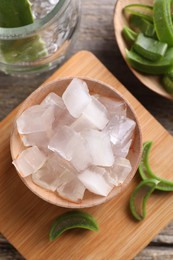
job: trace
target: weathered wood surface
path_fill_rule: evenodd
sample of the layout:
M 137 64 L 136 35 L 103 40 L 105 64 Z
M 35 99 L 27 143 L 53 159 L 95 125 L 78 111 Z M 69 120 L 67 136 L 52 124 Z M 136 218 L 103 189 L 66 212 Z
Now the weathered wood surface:
M 173 133 L 173 112 L 172 114 L 173 107 L 173 103 L 153 93 L 142 85 L 131 73 L 127 67 L 121 56 L 115 41 L 113 23 L 113 16 L 114 6 L 116 1 L 112 0 L 82 0 L 82 12 L 81 23 L 73 45 L 68 55 L 69 57 L 78 50 L 86 49 L 92 51 L 109 69 L 138 99 L 155 117 L 172 135 Z M 40 76 L 34 77 L 30 80 L 11 77 L 0 73 L 0 118 L 2 119 L 15 107 L 23 100 L 46 79 L 53 73 L 51 71 Z M 137 260 L 164 259 L 173 259 L 173 223 L 169 223 L 171 224 L 159 233 L 147 248 L 142 251 L 136 258 Z M 7 241 L 0 235 L 0 260 L 12 259 L 16 260 L 19 259 L 23 259 Z

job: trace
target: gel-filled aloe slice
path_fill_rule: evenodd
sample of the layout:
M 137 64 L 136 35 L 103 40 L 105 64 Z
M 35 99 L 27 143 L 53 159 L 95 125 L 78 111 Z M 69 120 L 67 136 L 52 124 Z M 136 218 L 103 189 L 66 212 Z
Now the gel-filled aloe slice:
M 173 28 L 171 12 L 171 8 L 172 0 L 154 0 L 153 13 L 153 18 L 157 36 L 160 41 L 165 42 L 170 46 L 173 46 Z
M 141 33 L 139 33 L 133 46 L 133 49 L 140 55 L 147 59 L 152 61 L 156 61 L 164 57 L 165 54 L 168 46 L 167 44 L 156 40 L 145 36 Z
M 137 33 L 132 30 L 132 29 L 127 26 L 124 26 L 122 32 L 122 34 L 126 42 L 126 43 L 131 45 L 135 42 L 137 35 Z
M 13 64 L 17 63 L 34 61 L 45 56 L 46 56 L 47 52 L 45 48 L 45 44 L 39 35 L 34 35 L 36 36 L 32 36 L 22 39 L 15 39 L 13 40 L 9 39 L 5 39 L 0 41 L 0 58 L 2 62 Z M 5 28 L 13 28 L 20 27 L 34 23 L 34 19 L 32 14 L 31 5 L 28 0 L 22 0 L 18 1 L 14 0 L 1 0 L 0 7 L 0 27 Z
M 126 6 L 125 6 L 123 10 L 124 13 L 126 14 L 130 14 L 139 16 L 151 22 L 153 22 L 153 7 L 149 5 L 141 4 L 130 4 Z
M 129 51 L 130 50 L 126 50 L 126 57 L 129 63 L 132 67 L 138 71 L 142 72 L 146 74 L 158 75 L 163 74 L 170 73 L 171 69 L 172 71 L 173 61 L 173 47 L 169 48 L 168 49 L 164 57 L 157 61 L 150 61 L 144 58 L 140 55 L 136 53 L 133 49 Z
M 45 48 L 45 44 L 39 36 L 40 35 L 36 35 L 34 36 L 26 38 L 28 39 L 12 40 L 10 41 L 6 40 L 2 42 L 0 40 L 0 55 L 5 62 L 13 64 L 23 62 L 30 62 L 38 59 L 44 57 L 47 53 Z
M 159 183 L 159 181 L 155 179 L 148 179 L 141 181 L 137 187 L 134 190 L 131 195 L 130 200 L 130 210 L 134 218 L 139 221 L 145 219 L 146 215 L 146 205 L 147 201 L 152 193 L 153 193 Z M 138 201 L 135 199 L 139 199 Z M 142 191 L 142 195 L 141 193 Z
M 51 241 L 53 241 L 63 233 L 68 230 L 77 228 L 81 228 L 94 231 L 98 231 L 98 229 L 99 229 L 95 219 L 88 213 L 86 212 L 79 211 L 75 210 L 77 211 L 70 211 L 63 214 L 58 217 L 52 225 L 49 235 L 50 242 Z
M 171 74 L 167 74 L 163 76 L 162 81 L 163 86 L 166 91 L 172 95 L 173 95 L 173 73 L 169 73 Z
M 139 15 L 131 15 L 129 19 L 129 22 L 132 28 L 136 30 L 134 31 L 141 32 L 145 35 L 149 37 L 154 37 L 155 35 L 155 29 L 153 23 L 147 20 Z
M 143 180 L 155 179 L 155 180 L 159 181 L 159 183 L 156 187 L 157 190 L 168 191 L 173 191 L 173 182 L 170 181 L 166 179 L 160 177 L 154 174 L 150 166 L 149 161 L 149 155 L 151 150 L 152 144 L 152 142 L 150 141 L 144 143 L 143 148 L 142 158 L 139 167 L 139 172 Z

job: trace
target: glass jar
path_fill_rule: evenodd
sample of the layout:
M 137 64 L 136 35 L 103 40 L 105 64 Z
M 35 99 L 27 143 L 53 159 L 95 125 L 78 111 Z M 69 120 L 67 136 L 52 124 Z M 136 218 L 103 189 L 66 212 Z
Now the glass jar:
M 79 17 L 79 10 L 80 0 L 30 0 L 32 7 L 32 12 L 35 19 L 34 23 L 24 26 L 16 28 L 0 28 L 0 70 L 8 74 L 23 76 L 34 73 L 37 74 L 52 69 L 62 62 L 69 47 L 73 35 L 78 23 Z

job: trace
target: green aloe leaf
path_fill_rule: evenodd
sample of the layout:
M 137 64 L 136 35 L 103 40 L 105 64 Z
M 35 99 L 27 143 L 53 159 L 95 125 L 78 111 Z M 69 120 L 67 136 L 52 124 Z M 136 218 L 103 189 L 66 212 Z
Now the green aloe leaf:
M 159 183 L 156 187 L 155 189 L 165 191 L 173 191 L 173 182 L 163 178 L 161 178 L 158 176 L 153 172 L 149 163 L 149 157 L 151 149 L 153 142 L 149 141 L 148 141 L 143 144 L 143 149 L 142 158 L 139 167 L 139 172 L 142 179 L 143 180 L 151 179 L 155 179 L 155 180 L 159 181 Z
M 142 181 L 139 184 L 134 190 L 131 195 L 130 200 L 130 210 L 134 218 L 139 221 L 145 219 L 146 215 L 146 205 L 147 201 L 156 188 L 159 183 L 159 181 L 155 179 L 146 179 Z M 136 202 L 136 198 L 140 199 L 140 201 Z M 142 190 L 142 194 L 141 192 Z
M 27 38 L 22 39 L 6 40 L 0 40 L 0 57 L 1 61 L 12 64 L 24 62 L 28 62 L 33 61 L 46 56 L 47 52 L 45 48 L 45 44 L 39 35 L 34 35 L 36 36 L 31 36 Z M 31 5 L 28 0 L 22 0 L 18 1 L 14 0 L 1 0 L 0 7 L 0 27 L 7 28 L 11 28 L 20 27 L 34 23 L 34 19 L 32 14 Z
M 72 229 L 79 228 L 85 229 L 93 231 L 98 231 L 99 229 L 99 228 L 95 219 L 93 216 L 86 212 L 85 212 L 74 210 L 75 211 L 70 211 L 63 214 L 57 217 L 57 218 L 52 225 L 51 228 L 49 235 L 50 242 L 51 241 L 53 241 L 63 233 L 68 230 Z
M 0 27 L 7 28 L 11 28 L 18 27 L 30 24 L 34 21 L 31 9 L 31 5 L 29 1 L 25 0 L 1 0 L 0 7 Z

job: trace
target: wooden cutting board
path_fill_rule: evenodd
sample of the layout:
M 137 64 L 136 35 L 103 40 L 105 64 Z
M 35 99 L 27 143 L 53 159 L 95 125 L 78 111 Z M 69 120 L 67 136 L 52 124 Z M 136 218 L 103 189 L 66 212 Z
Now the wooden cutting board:
M 11 126 L 17 110 L 16 109 L 0 123 L 0 219 L 0 230 L 5 237 L 13 244 L 26 259 L 44 260 L 51 259 L 65 260 L 70 259 L 75 260 L 82 259 L 89 260 L 112 259 L 131 259 L 150 242 L 155 235 L 173 218 L 173 193 L 168 193 L 158 192 L 152 195 L 147 205 L 147 216 L 146 220 L 139 223 L 135 222 L 130 216 L 128 206 L 130 194 L 140 179 L 137 174 L 125 192 L 119 197 L 102 205 L 92 208 L 86 210 L 96 218 L 100 227 L 100 232 L 93 232 L 81 230 L 75 230 L 68 232 L 53 242 L 49 242 L 48 238 L 48 234 L 52 221 L 60 214 L 68 210 L 51 205 L 41 200 L 29 190 L 25 186 L 20 179 L 11 163 L 10 150 L 9 145 Z M 134 107 L 138 116 L 142 129 L 143 141 L 149 140 L 153 140 L 154 144 L 151 155 L 150 160 L 152 168 L 158 175 L 173 180 L 173 139 L 168 133 L 149 113 L 127 90 L 104 66 L 94 55 L 86 51 L 82 51 L 73 56 L 70 60 L 57 71 L 52 76 L 49 80 L 66 76 L 85 76 L 100 80 L 113 86 L 125 96 Z

